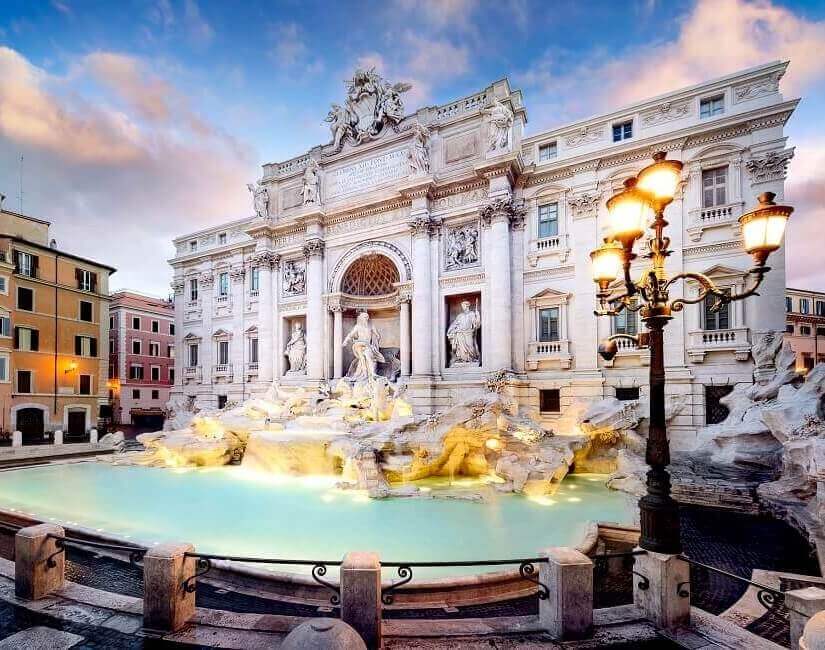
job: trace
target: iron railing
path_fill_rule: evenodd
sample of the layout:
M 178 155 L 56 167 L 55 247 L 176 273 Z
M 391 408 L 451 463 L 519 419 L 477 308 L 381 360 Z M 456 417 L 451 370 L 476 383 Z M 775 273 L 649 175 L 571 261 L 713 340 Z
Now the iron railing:
M 128 554 L 130 564 L 138 566 L 149 549 L 143 547 L 122 545 L 71 538 L 66 537 L 55 534 L 48 534 L 47 538 L 54 539 L 57 550 L 46 559 L 47 568 L 55 568 L 57 565 L 55 558 L 65 552 L 66 546 L 83 548 L 84 547 L 106 550 Z
M 335 585 L 324 578 L 330 566 L 340 566 L 343 561 L 308 560 L 235 556 L 187 552 L 184 556 L 196 559 L 196 570 L 195 574 L 185 579 L 182 584 L 183 589 L 188 593 L 193 593 L 196 589 L 196 579 L 212 570 L 214 560 L 258 564 L 298 566 L 311 566 L 311 576 L 315 582 L 332 592 L 330 603 L 334 606 L 340 605 L 340 587 Z
M 381 598 L 384 605 L 391 605 L 394 601 L 394 592 L 413 579 L 413 568 L 498 566 L 519 565 L 519 574 L 523 579 L 533 583 L 537 586 L 539 600 L 545 600 L 549 599 L 549 588 L 536 577 L 537 569 L 535 565 L 550 562 L 546 556 L 536 558 L 524 558 L 451 562 L 450 561 L 434 562 L 381 562 L 381 568 L 388 567 L 396 568 L 400 580 L 383 587 Z

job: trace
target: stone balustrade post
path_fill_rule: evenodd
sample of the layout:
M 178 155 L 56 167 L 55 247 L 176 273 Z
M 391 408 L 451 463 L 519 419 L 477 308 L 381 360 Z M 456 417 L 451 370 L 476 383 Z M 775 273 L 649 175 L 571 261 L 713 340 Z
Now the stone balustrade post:
M 19 598 L 34 600 L 41 599 L 63 586 L 65 573 L 65 552 L 56 553 L 59 549 L 56 538 L 65 537 L 65 532 L 61 526 L 54 524 L 41 524 L 20 529 L 15 536 L 15 595 Z
M 357 631 L 369 649 L 377 649 L 382 647 L 381 565 L 378 554 L 370 552 L 351 552 L 346 554 L 340 569 L 341 609 L 341 619 Z
M 547 600 L 539 600 L 539 616 L 541 627 L 548 632 L 553 639 L 560 640 L 580 639 L 589 635 L 593 625 L 593 563 L 586 555 L 573 549 L 565 547 L 551 547 L 541 553 L 541 557 L 547 557 L 549 562 L 541 563 L 539 570 L 539 581 L 549 589 Z
M 61 430 L 55 430 L 53 444 L 56 445 L 63 445 L 63 431 Z
M 12 434 L 12 447 L 22 447 L 22 432 L 18 430 L 14 430 Z
M 184 555 L 195 550 L 193 545 L 182 543 L 167 543 L 150 548 L 144 557 L 144 587 L 143 626 L 148 629 L 162 631 L 176 631 L 185 625 L 193 616 L 195 609 L 195 593 L 185 591 L 184 582 L 196 574 L 196 558 Z
M 690 619 L 690 596 L 680 596 L 680 592 L 689 591 L 690 572 L 688 563 L 677 555 L 663 554 L 648 551 L 644 554 L 636 556 L 634 571 L 646 579 L 634 575 L 634 603 L 641 608 L 647 619 L 660 629 L 671 630 L 688 624 Z
M 99 437 L 98 430 L 94 428 L 90 430 L 90 443 L 93 444 L 97 444 L 99 441 Z
M 825 611 L 825 589 L 817 587 L 809 587 L 785 592 L 785 603 L 790 615 L 790 631 L 791 649 L 796 650 L 800 647 L 799 643 L 806 625 L 813 616 L 820 612 Z

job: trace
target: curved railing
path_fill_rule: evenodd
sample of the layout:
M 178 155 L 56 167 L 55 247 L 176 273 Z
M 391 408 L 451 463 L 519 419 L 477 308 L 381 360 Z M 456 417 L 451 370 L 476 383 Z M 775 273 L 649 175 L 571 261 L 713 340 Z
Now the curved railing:
M 65 547 L 94 548 L 129 554 L 129 563 L 138 567 L 149 549 L 144 547 L 120 545 L 94 541 L 71 538 L 55 534 L 49 534 L 47 537 L 55 540 L 55 547 L 58 549 L 46 559 L 46 563 L 49 568 L 54 568 L 56 565 L 55 557 L 65 553 Z

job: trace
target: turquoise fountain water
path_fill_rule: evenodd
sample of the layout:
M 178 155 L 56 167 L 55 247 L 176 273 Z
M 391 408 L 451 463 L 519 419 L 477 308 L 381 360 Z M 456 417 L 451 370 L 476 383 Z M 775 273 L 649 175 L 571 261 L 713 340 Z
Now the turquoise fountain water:
M 85 462 L 0 472 L 0 507 L 33 515 L 39 519 L 81 526 L 148 545 L 164 541 L 190 541 L 199 551 L 246 556 L 335 560 L 351 550 L 377 551 L 385 561 L 454 561 L 535 556 L 542 547 L 580 543 L 588 521 L 632 522 L 635 506 L 625 494 L 606 489 L 602 474 L 569 474 L 553 496 L 533 497 L 493 493 L 483 504 L 460 500 L 401 498 L 371 500 L 362 492 L 335 489 L 333 477 L 285 477 L 253 473 L 242 467 L 178 470 Z M 417 577 L 474 573 L 466 569 L 417 572 Z M 455 480 L 453 487 L 482 486 L 477 479 Z M 418 483 L 436 490 L 449 481 Z M 294 570 L 278 566 L 277 571 Z

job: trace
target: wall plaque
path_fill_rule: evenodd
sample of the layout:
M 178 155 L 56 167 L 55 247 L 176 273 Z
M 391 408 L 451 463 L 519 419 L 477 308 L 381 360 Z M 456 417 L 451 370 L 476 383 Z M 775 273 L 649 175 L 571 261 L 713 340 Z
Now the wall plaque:
M 390 181 L 405 177 L 409 174 L 409 166 L 406 150 L 398 150 L 352 164 L 326 173 L 324 198 L 329 199 L 339 196 L 359 192 L 384 183 Z

